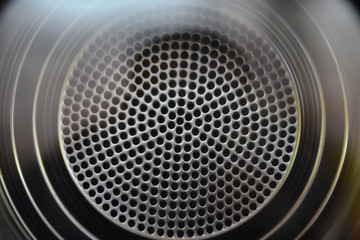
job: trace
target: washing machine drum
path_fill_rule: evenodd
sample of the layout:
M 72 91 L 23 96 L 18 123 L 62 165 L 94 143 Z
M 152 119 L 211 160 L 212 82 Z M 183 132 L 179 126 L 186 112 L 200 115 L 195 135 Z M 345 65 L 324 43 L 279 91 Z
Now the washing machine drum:
M 329 39 L 306 5 L 294 2 L 264 1 L 155 1 L 31 3 L 19 2 L 4 12 L 1 67 L 4 77 L 1 83 L 2 113 L 1 166 L 4 213 L 18 238 L 157 239 L 250 239 L 265 238 L 282 239 L 327 236 L 333 217 L 324 218 L 323 214 L 336 214 L 352 204 L 346 202 L 341 209 L 330 206 L 340 184 L 349 138 L 350 118 L 349 81 L 343 77 L 340 65 Z M 344 228 L 340 225 L 333 228 L 334 234 L 340 234 Z

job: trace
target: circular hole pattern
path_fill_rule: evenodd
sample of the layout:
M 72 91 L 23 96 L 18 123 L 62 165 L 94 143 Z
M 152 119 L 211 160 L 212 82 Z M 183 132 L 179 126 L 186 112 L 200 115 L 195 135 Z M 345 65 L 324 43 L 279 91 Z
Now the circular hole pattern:
M 198 9 L 200 13 L 189 19 L 179 14 L 172 18 L 168 15 L 134 24 L 132 17 L 127 20 L 127 24 L 115 25 L 97 36 L 79 56 L 65 87 L 60 115 L 62 144 L 67 164 L 80 188 L 93 204 L 103 213 L 121 226 L 130 228 L 137 232 L 157 238 L 194 238 L 218 233 L 241 223 L 250 217 L 269 200 L 284 179 L 293 158 L 298 131 L 298 111 L 295 90 L 284 63 L 275 50 L 266 39 L 246 25 L 207 9 Z M 202 27 L 195 22 L 204 23 Z

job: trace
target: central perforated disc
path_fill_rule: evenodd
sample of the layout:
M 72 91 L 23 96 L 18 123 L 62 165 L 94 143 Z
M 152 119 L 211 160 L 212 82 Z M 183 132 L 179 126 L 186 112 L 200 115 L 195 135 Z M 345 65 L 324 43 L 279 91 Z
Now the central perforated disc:
M 120 226 L 141 235 L 154 238 L 198 238 L 221 233 L 240 224 L 258 212 L 275 193 L 284 180 L 290 168 L 297 142 L 298 120 L 297 98 L 292 80 L 282 59 L 275 49 L 258 30 L 239 19 L 231 19 L 209 9 L 185 8 L 166 9 L 165 13 L 147 12 L 123 20 L 100 33 L 83 48 L 76 59 L 65 83 L 60 115 L 60 132 L 65 160 L 74 180 L 88 200 L 102 213 Z

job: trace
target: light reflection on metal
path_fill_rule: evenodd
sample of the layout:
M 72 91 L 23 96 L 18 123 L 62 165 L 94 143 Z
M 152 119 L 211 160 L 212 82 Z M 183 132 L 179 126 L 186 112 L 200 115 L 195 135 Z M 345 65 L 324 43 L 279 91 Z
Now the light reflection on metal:
M 160 1 L 113 1 L 102 3 L 95 1 L 83 1 L 50 3 L 45 1 L 14 2 L 4 9 L 0 23 L 0 71 L 3 75 L 0 84 L 0 154 L 2 210 L 18 238 L 68 238 L 72 237 L 138 239 L 145 231 L 153 237 L 171 237 L 174 233 L 177 238 L 216 237 L 232 239 L 334 238 L 345 236 L 355 239 L 359 236 L 360 210 L 356 203 L 360 196 L 360 147 L 358 122 L 360 121 L 358 92 L 360 70 L 357 66 L 360 53 L 359 19 L 354 10 L 341 1 L 241 1 L 204 1 L 199 0 L 167 3 Z M 153 229 L 166 234 L 152 233 L 151 224 L 146 224 L 147 230 L 138 229 L 139 223 L 131 230 L 106 217 L 82 190 L 76 178 L 79 174 L 73 174 L 73 165 L 67 165 L 68 159 L 75 156 L 65 152 L 62 147 L 64 139 L 57 133 L 65 128 L 57 124 L 62 104 L 62 89 L 74 67 L 73 62 L 90 40 L 105 28 L 120 21 L 125 28 L 133 25 L 123 20 L 137 12 L 156 10 L 169 14 L 169 5 L 175 6 L 190 18 L 192 12 L 214 9 L 223 15 L 246 20 L 276 51 L 294 84 L 298 94 L 295 102 L 299 114 L 296 145 L 293 149 L 294 158 L 289 169 L 264 204 L 260 204 L 249 218 L 242 214 L 245 220 L 213 233 L 187 235 L 187 231 L 197 231 L 202 225 L 187 228 L 158 226 Z M 185 77 L 186 85 L 195 80 L 200 87 L 200 79 Z M 226 41 L 237 40 L 230 28 Z M 205 206 L 196 206 L 195 211 L 212 206 L 209 201 Z M 259 154 L 259 164 L 267 162 L 264 155 Z M 190 10 L 182 9 L 181 5 L 195 6 Z M 240 152 L 238 158 L 248 164 L 247 160 Z M 246 59 L 245 53 L 239 51 L 239 57 Z M 206 80 L 211 82 L 211 76 L 203 74 Z M 260 80 L 261 76 L 256 73 L 254 81 Z M 213 91 L 206 86 L 204 94 Z M 208 13 L 209 21 L 216 18 Z M 241 208 L 248 208 L 247 204 L 241 203 Z M 161 217 L 167 223 L 173 220 Z M 254 143 L 259 144 L 261 140 L 255 139 Z M 244 139 L 250 137 L 242 132 Z M 220 186 L 214 193 L 222 191 Z M 194 19 L 193 24 L 202 19 Z M 209 63 L 208 72 L 213 67 Z M 221 162 L 216 169 L 223 167 Z M 242 111 L 241 107 L 233 111 Z M 210 171 L 210 165 L 204 165 Z M 153 183 L 144 181 L 149 186 Z M 190 67 L 184 70 L 191 72 Z M 170 73 L 169 68 L 163 71 Z M 170 205 L 165 205 L 167 211 Z

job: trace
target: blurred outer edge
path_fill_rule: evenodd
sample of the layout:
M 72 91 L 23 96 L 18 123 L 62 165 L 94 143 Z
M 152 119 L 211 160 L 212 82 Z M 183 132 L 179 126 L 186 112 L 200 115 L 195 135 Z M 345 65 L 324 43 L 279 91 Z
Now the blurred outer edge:
M 338 70 L 344 81 L 349 113 L 349 140 L 346 152 L 344 166 L 338 183 L 332 197 L 319 217 L 313 225 L 309 226 L 309 230 L 300 237 L 304 239 L 360 239 L 360 207 L 359 203 L 360 195 L 360 130 L 359 126 L 360 120 L 360 57 L 360 25 L 359 12 L 349 2 L 337 0 L 325 1 L 312 1 L 308 0 L 301 2 L 303 6 L 310 13 L 321 29 L 326 38 L 334 56 L 338 64 Z
M 350 1 L 354 7 L 356 7 L 358 11 L 358 16 L 360 16 L 359 14 L 360 14 L 359 10 L 360 12 L 360 2 L 356 0 L 350 0 Z
M 10 199 L 6 188 L 4 184 L 3 173 L 1 169 L 0 170 L 0 215 L 0 238 L 9 239 L 7 240 L 16 239 L 31 239 L 29 233 L 25 230 L 21 219 L 18 218 L 16 214 L 16 210 L 14 209 Z M 5 0 L 0 2 L 0 36 L 2 36 L 2 39 L 0 43 L 0 56 L 6 56 L 8 50 L 12 47 L 7 43 L 11 42 L 6 38 L 9 38 L 10 33 L 5 26 L 9 24 L 6 20 L 6 16 L 9 11 L 13 11 L 14 6 L 14 1 Z M 0 124 L 4 126 L 0 126 L 0 149 L 0 161 L 5 161 L 5 159 L 9 159 L 10 157 L 6 151 L 2 151 L 4 146 L 9 144 L 5 142 L 6 138 L 5 129 L 6 119 L 5 121 L 6 115 L 5 114 L 6 110 L 4 105 L 1 105 L 0 112 Z M 0 96 L 1 102 L 5 103 L 4 94 L 6 81 L 8 76 L 4 74 L 3 64 L 1 64 L 0 69 L 2 73 L 0 81 Z
M 4 190 L 3 186 L 1 186 L 0 189 L 0 199 L 1 197 L 0 204 L 0 208 L 1 214 L 0 218 L 3 218 L 0 220 L 0 224 L 2 224 L 0 231 L 0 236 L 1 238 L 5 238 L 9 240 L 12 239 L 31 239 L 29 235 L 25 232 L 23 227 L 19 220 L 15 215 L 11 205 L 10 206 L 9 201 Z M 5 228 L 8 226 L 10 228 Z
M 47 228 L 44 228 L 43 220 L 37 215 L 34 207 L 31 203 L 19 177 L 15 164 L 15 150 L 10 140 L 12 136 L 10 125 L 11 105 L 12 94 L 14 89 L 17 75 L 20 70 L 21 61 L 33 37 L 36 33 L 39 24 L 49 12 L 49 4 L 43 4 L 40 9 L 37 5 L 36 9 L 38 14 L 35 16 L 31 14 L 35 9 L 31 2 L 21 1 L 10 1 L 1 4 L 0 19 L 0 70 L 1 74 L 0 85 L 0 162 L 1 166 L 0 175 L 0 208 L 1 212 L 0 221 L 4 222 L 6 221 L 9 227 L 4 232 L 0 231 L 0 237 L 7 239 L 35 239 L 35 235 L 41 238 L 48 239 L 49 236 L 53 236 Z M 38 233 L 33 233 L 31 229 L 38 228 Z M 24 16 L 17 21 L 19 13 Z M 25 22 L 21 19 L 28 19 L 29 21 Z M 18 210 L 23 211 L 20 216 Z

